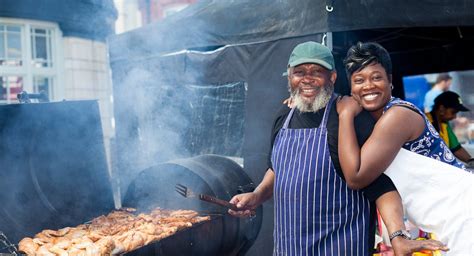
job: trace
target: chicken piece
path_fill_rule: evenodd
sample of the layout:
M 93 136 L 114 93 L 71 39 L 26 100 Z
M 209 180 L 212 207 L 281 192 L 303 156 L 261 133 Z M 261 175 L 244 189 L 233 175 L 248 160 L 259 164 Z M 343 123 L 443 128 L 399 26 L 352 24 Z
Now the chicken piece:
M 152 222 L 154 218 L 150 215 L 144 214 L 142 213 L 138 215 L 137 218 L 145 221 L 146 222 Z
M 57 236 L 54 234 L 58 231 L 52 230 L 47 229 L 45 230 L 44 230 L 36 235 L 39 236 L 44 236 L 48 237 Z
M 194 217 L 198 215 L 198 212 L 191 210 L 175 210 L 177 211 L 172 211 L 170 214 L 170 216 L 175 216 L 173 217 L 180 216 L 181 216 L 185 217 L 190 218 Z
M 175 234 L 177 232 L 178 228 L 176 227 L 171 227 L 161 226 L 160 229 L 161 229 L 158 234 L 158 240 L 162 239 Z
M 75 229 L 70 231 L 64 236 L 67 238 L 71 240 L 76 239 L 82 238 L 82 237 L 86 236 L 88 232 L 86 230 L 80 229 Z
M 68 251 L 68 256 L 86 256 L 86 251 L 84 250 L 73 247 L 71 247 Z
M 119 235 L 124 233 L 132 229 L 133 229 L 133 222 L 129 223 L 120 225 L 116 225 L 109 228 L 107 231 L 109 235 Z
M 36 235 L 42 236 L 51 237 L 59 237 L 63 236 L 69 232 L 71 228 L 69 227 L 67 227 L 62 229 L 55 231 L 57 230 L 44 230 L 40 233 Z
M 149 235 L 153 235 L 158 233 L 156 232 L 159 232 L 159 230 L 156 225 L 155 225 L 151 223 L 146 223 L 139 226 L 135 229 L 141 232 L 145 233 Z
M 180 219 L 167 219 L 166 221 L 162 223 L 163 226 L 168 227 L 177 227 L 179 231 L 180 230 L 193 226 L 192 225 L 192 223 L 187 221 L 184 221 Z
M 92 240 L 91 240 L 86 236 L 85 236 L 81 238 L 74 239 L 71 241 L 73 245 L 71 246 L 80 249 L 86 249 L 86 247 L 91 245 L 93 244 Z
M 113 211 L 107 215 L 107 218 L 112 219 L 123 219 L 128 218 L 134 215 L 128 212 L 122 211 Z
M 100 254 L 100 249 L 97 245 L 93 244 L 88 244 L 90 245 L 87 245 L 85 249 L 86 249 L 86 255 L 91 256 L 99 255 L 103 255 L 105 254 Z
M 114 248 L 111 253 L 111 255 L 116 255 L 124 253 L 126 251 L 125 248 L 125 247 L 121 241 L 116 238 L 113 238 L 114 244 Z
M 137 209 L 129 207 L 123 207 L 122 209 L 121 207 L 119 211 L 131 212 L 129 213 L 133 212 L 136 212 L 137 210 Z
M 146 239 L 144 243 L 144 245 L 147 245 L 155 241 L 157 241 L 161 238 L 157 235 L 152 235 L 148 234 Z
M 89 224 L 81 224 L 74 228 L 70 228 L 73 230 L 78 230 L 76 229 L 83 230 L 88 230 Z
M 71 240 L 66 237 L 60 237 L 56 239 L 54 246 L 62 249 L 66 249 L 70 247 L 71 245 Z
M 31 239 L 33 240 L 33 242 L 39 246 L 41 246 L 48 243 L 48 242 L 42 240 L 42 239 L 35 238 Z
M 49 248 L 49 251 L 55 254 L 55 255 L 62 256 L 68 256 L 68 252 L 62 248 L 56 247 L 58 246 L 53 245 L 53 246 Z
M 197 216 L 193 218 L 192 219 L 191 221 L 193 224 L 202 222 L 207 221 L 208 221 L 212 218 L 209 216 Z
M 38 250 L 39 245 L 34 242 L 32 238 L 26 237 L 27 238 L 23 238 L 19 243 L 19 250 L 23 252 L 28 255 L 35 255 L 36 253 L 37 248 Z
M 110 255 L 115 248 L 115 244 L 112 238 L 110 237 L 103 237 L 103 238 L 94 243 L 99 249 L 100 256 L 101 255 Z
M 55 242 L 55 237 L 51 236 L 49 231 L 52 231 L 50 230 L 45 230 L 39 233 L 34 236 L 34 239 L 36 239 L 36 241 L 41 241 L 42 244 L 53 243 Z
M 107 235 L 103 234 L 101 231 L 97 230 L 93 231 L 88 232 L 87 236 L 90 240 L 94 242 L 94 243 L 101 239 L 105 237 L 107 237 Z
M 40 246 L 36 252 L 35 256 L 36 255 L 47 256 L 54 256 L 56 255 L 48 250 L 52 247 L 52 244 L 45 244 L 41 246 Z
M 125 232 L 122 236 L 118 237 L 118 239 L 124 247 L 127 252 L 131 251 L 135 249 L 143 246 L 145 241 L 147 237 L 146 235 L 139 232 L 134 231 Z
M 71 232 L 71 228 L 70 227 L 67 227 L 65 228 L 60 229 L 55 233 L 59 236 L 57 237 L 65 236 L 70 230 Z
M 133 234 L 132 234 L 131 230 L 130 232 L 126 232 L 122 234 L 119 236 L 114 236 L 117 241 L 119 241 L 120 245 L 123 246 L 125 252 L 129 251 L 132 247 L 131 243 Z
M 95 218 L 91 221 L 91 225 L 96 226 L 100 226 L 106 224 L 110 221 L 106 216 L 102 215 L 100 216 Z

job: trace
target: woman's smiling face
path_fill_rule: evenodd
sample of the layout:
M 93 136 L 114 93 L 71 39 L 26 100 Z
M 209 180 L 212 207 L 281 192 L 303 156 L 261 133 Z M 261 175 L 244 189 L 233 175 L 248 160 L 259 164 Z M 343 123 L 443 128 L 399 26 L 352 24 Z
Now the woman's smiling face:
M 381 116 L 384 106 L 391 100 L 391 75 L 390 78 L 382 65 L 378 63 L 372 63 L 351 75 L 351 89 L 352 97 L 366 110 L 372 113 L 376 118 Z

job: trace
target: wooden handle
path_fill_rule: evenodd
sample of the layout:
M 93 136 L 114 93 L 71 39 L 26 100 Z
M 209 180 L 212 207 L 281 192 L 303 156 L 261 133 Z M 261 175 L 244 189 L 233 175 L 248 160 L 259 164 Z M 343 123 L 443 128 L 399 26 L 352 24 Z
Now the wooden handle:
M 214 203 L 214 204 L 229 208 L 233 210 L 238 211 L 238 209 L 236 205 L 220 199 L 214 197 L 209 195 L 201 194 L 199 195 L 199 199 L 207 202 Z

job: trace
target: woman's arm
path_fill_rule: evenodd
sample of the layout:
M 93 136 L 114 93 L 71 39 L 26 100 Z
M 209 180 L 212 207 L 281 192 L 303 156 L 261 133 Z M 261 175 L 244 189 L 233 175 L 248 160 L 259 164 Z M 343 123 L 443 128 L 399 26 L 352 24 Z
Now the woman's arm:
M 397 231 L 406 229 L 403 220 L 403 209 L 400 196 L 397 191 L 391 191 L 379 197 L 376 201 L 376 205 L 387 228 L 389 235 Z M 399 236 L 390 241 L 391 243 L 396 255 L 410 255 L 414 252 L 424 250 L 441 250 L 445 251 L 449 249 L 441 242 L 434 240 L 408 240 Z
M 339 124 L 338 152 L 342 170 L 344 174 L 348 186 L 353 189 L 357 189 L 364 188 L 377 178 L 389 166 L 404 143 L 419 136 L 424 128 L 424 122 L 422 116 L 407 108 L 394 106 L 388 111 L 378 120 L 370 137 L 364 144 L 362 148 L 359 148 L 354 127 L 354 118 L 358 113 L 357 108 L 360 108 L 355 100 L 349 97 L 346 97 L 338 102 Z

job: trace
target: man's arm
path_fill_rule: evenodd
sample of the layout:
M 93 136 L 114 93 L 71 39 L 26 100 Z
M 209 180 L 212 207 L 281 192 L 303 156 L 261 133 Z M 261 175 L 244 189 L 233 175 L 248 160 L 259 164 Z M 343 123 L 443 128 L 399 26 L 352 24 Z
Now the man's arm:
M 470 163 L 468 162 L 473 159 L 472 158 L 470 154 L 462 147 L 452 129 L 449 123 L 447 125 L 447 133 L 449 141 L 449 145 L 448 145 L 450 149 L 456 157 L 457 158 L 462 161 L 466 163 Z
M 461 146 L 457 150 L 453 152 L 456 157 L 457 158 L 462 161 L 466 163 L 469 163 L 472 159 L 469 153 Z
M 253 192 L 245 193 L 234 196 L 229 202 L 235 204 L 239 210 L 239 211 L 228 210 L 228 213 L 234 216 L 239 217 L 248 217 L 252 215 L 255 209 L 261 205 L 265 201 L 272 197 L 273 193 L 274 179 L 274 171 L 269 168 L 266 172 L 263 179 Z
M 273 194 L 274 180 L 275 175 L 273 170 L 269 168 L 266 172 L 262 181 L 257 187 L 254 191 L 253 193 L 257 194 L 260 204 L 271 198 Z

